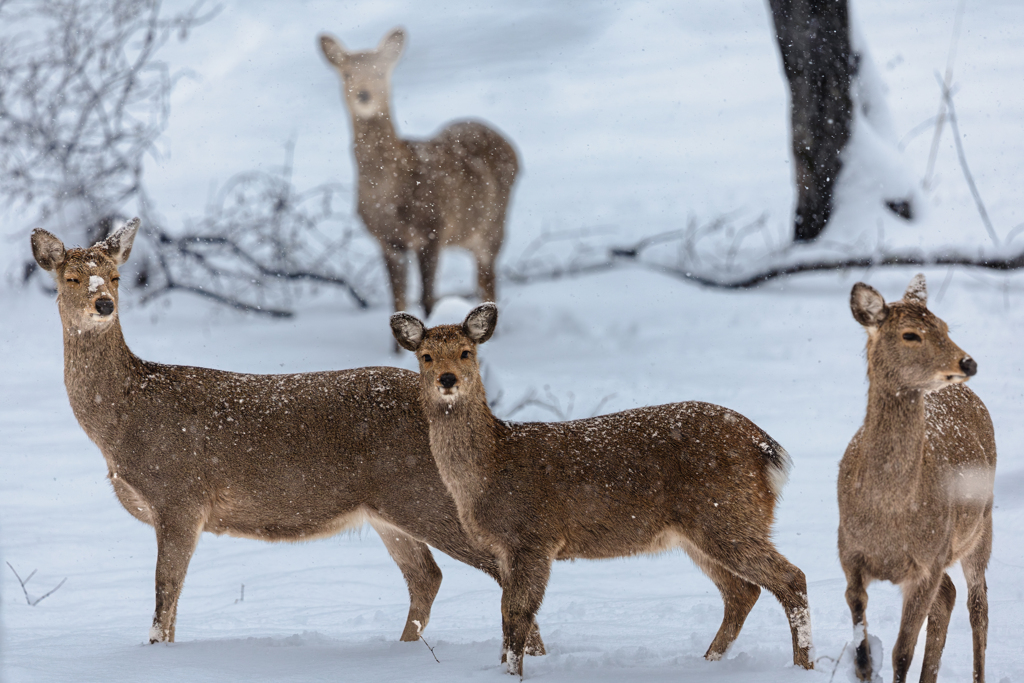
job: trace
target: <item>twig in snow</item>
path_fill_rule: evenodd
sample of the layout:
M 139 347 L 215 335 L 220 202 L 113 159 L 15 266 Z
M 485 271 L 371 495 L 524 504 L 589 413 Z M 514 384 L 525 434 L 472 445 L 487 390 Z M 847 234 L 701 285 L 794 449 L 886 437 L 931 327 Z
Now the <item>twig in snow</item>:
M 66 582 L 67 578 L 62 579 L 55 587 L 43 595 L 32 601 L 27 591 L 26 585 L 36 572 L 35 568 L 23 581 L 10 562 L 5 562 L 15 575 L 21 586 L 27 602 L 28 606 L 34 606 L 51 595 L 57 590 Z
M 430 646 L 424 638 L 420 634 L 419 639 L 425 644 L 437 663 L 440 663 L 439 659 L 437 658 L 433 647 Z
M 240 598 L 239 598 L 235 600 L 235 604 L 239 603 L 244 601 L 244 583 L 241 584 L 241 589 Z
M 833 680 L 839 665 L 842 660 L 843 655 L 850 643 L 848 641 L 844 646 L 838 658 L 835 659 L 835 664 L 832 671 L 829 681 L 829 683 L 832 683 Z M 827 656 L 823 656 L 818 659 L 832 659 Z

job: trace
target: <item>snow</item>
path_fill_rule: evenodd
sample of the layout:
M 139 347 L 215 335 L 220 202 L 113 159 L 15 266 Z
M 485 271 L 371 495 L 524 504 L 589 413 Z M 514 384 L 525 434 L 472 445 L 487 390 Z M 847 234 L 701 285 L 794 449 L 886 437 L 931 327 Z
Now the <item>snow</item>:
M 563 6 L 537 2 L 456 5 L 435 12 L 416 2 L 293 4 L 227 1 L 221 14 L 164 55 L 173 69 L 191 67 L 199 77 L 182 81 L 172 101 L 170 129 L 145 171 L 151 197 L 172 228 L 201 213 L 211 186 L 242 170 L 279 165 L 287 139 L 297 138 L 294 180 L 300 189 L 331 179 L 352 186 L 350 134 L 334 73 L 319 55 L 315 36 L 329 30 L 354 49 L 370 48 L 395 24 L 407 27 L 410 42 L 395 72 L 394 117 L 402 133 L 425 137 L 451 119 L 478 116 L 513 139 L 522 159 L 502 258 L 515 258 L 541 231 L 607 226 L 621 242 L 732 212 L 740 218 L 764 215 L 776 245 L 789 235 L 792 202 L 785 86 L 763 2 L 665 2 Z M 840 654 L 849 662 L 851 626 L 836 549 L 838 460 L 863 419 L 866 400 L 864 331 L 849 315 L 850 287 L 862 279 L 894 302 L 919 268 L 827 273 L 778 281 L 748 292 L 701 289 L 649 272 L 626 270 L 574 280 L 519 286 L 499 279 L 497 335 L 480 348 L 481 362 L 500 377 L 505 411 L 532 389 L 572 406 L 570 418 L 682 400 L 709 401 L 743 413 L 785 447 L 794 463 L 776 513 L 775 544 L 806 576 L 817 671 L 794 669 L 786 614 L 765 591 L 722 662 L 702 659 L 721 621 L 722 603 L 712 583 L 681 553 L 555 565 L 538 620 L 549 655 L 525 658 L 526 679 L 561 681 L 828 681 Z M 0 680 L 126 681 L 508 680 L 501 665 L 500 590 L 486 575 L 434 552 L 445 577 L 423 634 L 441 663 L 422 644 L 397 642 L 409 608 L 405 582 L 371 529 L 306 543 L 276 544 L 205 534 L 198 544 L 179 604 L 175 644 L 148 645 L 156 554 L 153 530 L 126 514 L 112 493 L 104 461 L 74 420 L 64 388 L 61 327 L 52 297 L 17 287 L 13 268 L 4 284 L 7 323 L 0 334 L 4 390 L 0 394 L 0 555 L 24 576 L 38 569 L 26 588 L 34 599 L 67 578 L 66 584 L 32 607 L 11 571 L 0 564 Z M 887 96 L 889 124 L 867 117 L 856 125 L 853 161 L 884 179 L 912 178 L 922 218 L 907 224 L 870 199 L 885 193 L 864 179 L 850 184 L 821 248 L 845 254 L 850 246 L 991 248 L 945 130 L 932 186 L 920 189 L 933 129 L 902 140 L 939 107 L 934 71 L 944 69 L 957 1 L 853 2 L 861 43 L 870 46 L 876 80 L 864 80 L 863 98 Z M 1019 578 L 1024 556 L 1024 425 L 1021 419 L 1024 276 L 928 267 L 930 309 L 949 324 L 952 339 L 979 363 L 969 384 L 992 412 L 998 446 L 987 677 L 991 682 L 1023 680 L 1024 594 Z M 294 373 L 372 365 L 416 366 L 412 353 L 393 354 L 387 306 L 357 312 L 340 294 L 304 301 L 295 319 L 270 321 L 231 313 L 184 295 L 140 308 L 126 279 L 118 312 L 129 346 L 146 360 L 257 373 Z M 967 5 L 954 71 L 957 111 L 972 171 L 1001 238 L 1023 222 L 1020 195 L 1024 4 L 998 0 Z M 872 584 L 867 634 L 886 681 L 902 608 L 898 587 Z M 965 582 L 957 566 L 949 571 L 959 592 L 938 681 L 969 680 L 972 660 Z M 475 285 L 471 259 L 454 251 L 444 253 L 439 294 L 466 293 Z M 5 267 L 28 255 L 28 231 L 2 253 Z M 514 420 L 550 420 L 550 412 L 527 406 Z M 924 643 L 922 634 L 909 677 L 918 678 Z M 905 144 L 893 157 L 892 133 Z M 881 171 L 867 164 L 888 155 Z
M 90 294 L 94 293 L 104 286 L 105 282 L 103 278 L 99 276 L 94 275 L 90 275 L 89 280 L 89 285 L 88 290 Z

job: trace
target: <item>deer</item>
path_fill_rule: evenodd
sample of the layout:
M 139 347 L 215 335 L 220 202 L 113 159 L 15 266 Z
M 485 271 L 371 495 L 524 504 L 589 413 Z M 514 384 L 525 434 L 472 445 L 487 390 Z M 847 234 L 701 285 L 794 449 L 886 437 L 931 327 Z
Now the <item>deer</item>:
M 783 447 L 743 415 L 716 405 L 694 401 L 633 409 L 605 416 L 555 423 L 514 423 L 497 419 L 489 409 L 479 370 L 478 347 L 492 336 L 497 322 L 498 307 L 489 301 L 472 309 L 461 324 L 428 327 L 405 311 L 391 316 L 392 333 L 402 347 L 417 354 L 420 374 L 419 396 L 429 427 L 430 446 L 443 482 L 453 496 L 461 523 L 478 545 L 491 549 L 498 559 L 502 576 L 502 613 L 507 673 L 522 676 L 527 635 L 542 601 L 554 560 L 601 559 L 682 549 L 719 589 L 724 603 L 724 619 L 704 658 L 719 661 L 738 635 L 763 586 L 782 603 L 791 631 L 794 664 L 813 669 L 811 629 L 805 575 L 776 549 L 771 539 L 774 509 L 791 467 L 791 458 Z
M 900 301 L 887 304 L 879 291 L 859 281 L 852 289 L 850 303 L 853 316 L 867 331 L 867 374 L 869 383 L 866 416 L 841 459 L 838 480 L 838 550 L 847 585 L 845 597 L 852 615 L 855 649 L 854 668 L 860 681 L 878 680 L 878 672 L 873 670 L 865 616 L 868 584 L 878 579 L 900 585 L 903 599 L 900 627 L 892 653 L 893 681 L 904 683 L 923 623 L 927 620 L 926 642 L 920 682 L 936 682 L 956 591 L 946 569 L 959 560 L 968 586 L 968 609 L 973 638 L 973 681 L 983 683 L 988 622 L 986 571 L 992 547 L 992 512 L 996 449 L 992 421 L 984 404 L 964 383 L 977 372 L 977 363 L 951 340 L 947 324 L 928 310 L 926 279 L 922 273 L 913 278 Z
M 375 50 L 348 52 L 335 37 L 323 33 L 319 38 L 321 51 L 340 77 L 343 99 L 350 115 L 358 180 L 357 211 L 367 230 L 379 242 L 389 277 L 395 311 L 406 310 L 407 251 L 416 253 L 422 282 L 421 303 L 425 316 L 429 317 L 435 303 L 434 282 L 440 250 L 451 245 L 469 250 L 476 258 L 478 287 L 484 301 L 496 300 L 494 263 L 503 242 L 507 209 L 518 166 L 516 151 L 502 135 L 477 120 L 453 122 L 429 140 L 400 139 L 392 122 L 390 100 L 391 76 L 404 48 L 405 32 L 397 27 L 386 35 Z
M 401 641 L 417 641 L 426 625 L 442 576 L 427 544 L 500 580 L 497 557 L 472 543 L 459 522 L 457 509 L 439 476 L 430 451 L 428 428 L 418 401 L 418 378 L 415 372 L 384 367 L 279 375 L 247 374 L 150 362 L 133 355 L 125 341 L 119 319 L 119 268 L 128 260 L 140 222 L 136 217 L 90 248 L 66 248 L 57 237 L 39 228 L 31 234 L 34 260 L 55 279 L 64 346 L 64 378 L 70 404 L 81 427 L 103 454 L 115 496 L 133 517 L 153 527 L 156 533 L 155 610 L 148 642 L 174 642 L 178 601 L 193 552 L 203 531 L 265 541 L 309 541 L 368 525 L 376 530 L 407 583 L 411 603 Z M 531 648 L 539 655 L 545 651 L 539 632 L 531 634 Z

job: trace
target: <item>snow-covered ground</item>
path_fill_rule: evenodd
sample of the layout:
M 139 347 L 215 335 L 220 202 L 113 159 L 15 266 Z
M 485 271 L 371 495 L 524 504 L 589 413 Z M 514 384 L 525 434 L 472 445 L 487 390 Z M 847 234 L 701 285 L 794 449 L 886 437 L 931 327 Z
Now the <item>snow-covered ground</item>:
M 411 42 L 395 74 L 394 117 L 404 132 L 425 136 L 449 119 L 472 115 L 490 121 L 514 139 L 525 168 L 514 195 L 506 256 L 514 256 L 542 229 L 610 225 L 626 239 L 735 211 L 754 216 L 766 211 L 776 236 L 788 235 L 791 192 L 785 87 L 762 2 L 457 5 L 434 11 L 419 2 L 281 3 L 236 1 L 166 57 L 203 77 L 177 91 L 164 156 L 146 170 L 151 192 L 170 224 L 201 212 L 210 186 L 243 169 L 279 165 L 288 137 L 296 136 L 296 184 L 352 178 L 349 135 L 335 77 L 315 50 L 314 35 L 328 29 L 351 47 L 370 47 L 396 23 L 408 27 Z M 404 582 L 373 531 L 294 546 L 203 536 L 180 599 L 176 644 L 145 646 L 153 605 L 154 533 L 123 511 L 111 492 L 102 458 L 75 422 L 63 389 L 60 325 L 50 298 L 5 284 L 5 320 L 0 337 L 0 556 L 23 576 L 38 568 L 27 588 L 36 598 L 67 577 L 55 594 L 30 607 L 7 566 L 0 573 L 0 679 L 6 681 L 506 680 L 498 663 L 500 636 L 499 589 L 487 576 L 435 553 L 445 575 L 425 636 L 441 663 L 420 643 L 398 643 L 408 604 Z M 835 479 L 839 457 L 864 415 L 864 334 L 849 314 L 848 289 L 861 278 L 895 300 L 915 271 L 893 269 L 799 277 L 742 293 L 701 289 L 651 273 L 627 270 L 578 280 L 520 286 L 500 282 L 501 333 L 482 349 L 510 406 L 529 392 L 550 393 L 576 416 L 693 398 L 727 405 L 754 420 L 789 450 L 796 464 L 778 511 L 775 543 L 807 575 L 817 656 L 836 658 L 851 637 L 836 549 Z M 721 600 L 712 584 L 679 552 L 654 557 L 556 564 L 539 621 L 550 654 L 526 660 L 527 678 L 566 681 L 829 681 L 833 660 L 823 657 L 814 673 L 793 668 L 788 628 L 778 602 L 764 593 L 724 662 L 701 659 L 721 620 Z M 988 574 L 990 602 L 988 681 L 1024 681 L 1024 595 L 1019 572 L 1024 571 L 1024 446 L 1022 356 L 1024 277 L 929 268 L 932 310 L 950 324 L 952 338 L 980 363 L 971 385 L 992 411 L 999 449 L 993 558 Z M 121 314 L 128 344 L 143 358 L 265 374 L 396 363 L 412 368 L 411 355 L 391 356 L 386 309 L 357 312 L 340 296 L 307 301 L 293 320 L 271 321 L 233 314 L 184 297 L 144 309 L 127 300 Z M 1021 222 L 1024 4 L 1008 1 L 968 3 L 956 59 L 957 108 L 971 167 L 1001 238 Z M 894 130 L 901 136 L 938 111 L 934 72 L 945 68 L 956 1 L 853 2 L 853 8 L 888 92 Z M 901 232 L 900 242 L 984 244 L 987 238 L 962 177 L 947 130 L 921 221 L 907 225 L 850 199 L 843 235 Z M 939 681 L 970 677 L 971 649 L 962 575 L 953 571 L 960 599 L 953 615 Z M 901 610 L 897 589 L 878 583 L 870 589 L 869 628 L 885 644 L 885 679 Z M 908 142 L 903 160 L 916 180 L 924 174 L 931 130 Z M 466 260 L 447 257 L 441 291 L 465 290 Z M 27 237 L 4 245 L 5 264 L 29 252 Z M 549 413 L 531 407 L 516 418 L 550 419 Z

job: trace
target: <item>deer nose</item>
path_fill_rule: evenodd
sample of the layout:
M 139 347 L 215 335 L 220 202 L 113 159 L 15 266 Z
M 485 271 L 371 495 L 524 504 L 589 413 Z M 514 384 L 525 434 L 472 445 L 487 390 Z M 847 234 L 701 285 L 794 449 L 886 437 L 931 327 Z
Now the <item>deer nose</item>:
M 106 316 L 111 314 L 114 309 L 114 302 L 108 298 L 99 298 L 95 304 L 95 308 L 100 315 Z
M 959 365 L 963 372 L 969 377 L 974 376 L 977 372 L 977 364 L 971 357 L 965 357 L 959 361 Z
M 370 96 L 369 92 L 364 90 L 360 90 L 357 94 L 357 98 L 360 103 L 366 103 L 370 100 Z
M 445 389 L 449 389 L 453 387 L 457 382 L 457 377 L 452 373 L 445 373 L 440 376 L 438 381 Z

